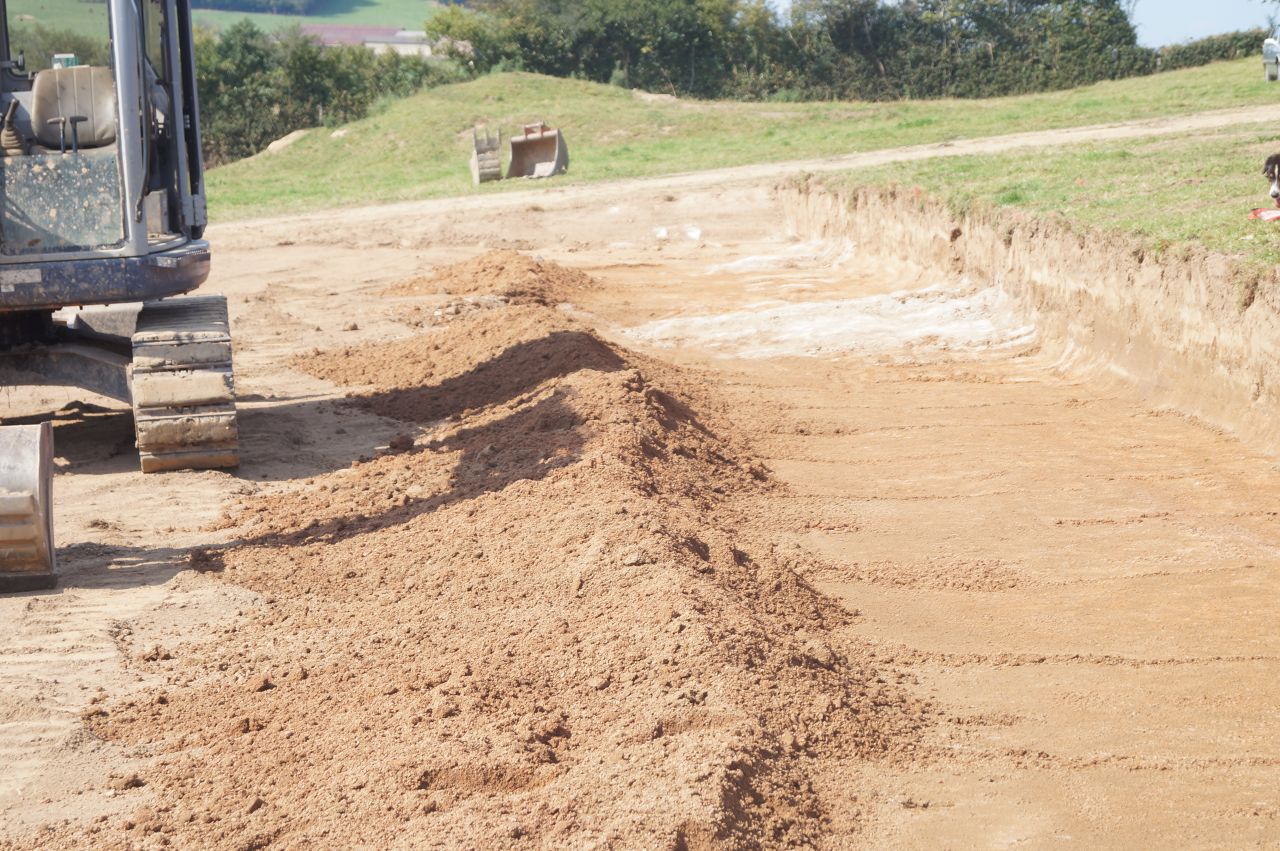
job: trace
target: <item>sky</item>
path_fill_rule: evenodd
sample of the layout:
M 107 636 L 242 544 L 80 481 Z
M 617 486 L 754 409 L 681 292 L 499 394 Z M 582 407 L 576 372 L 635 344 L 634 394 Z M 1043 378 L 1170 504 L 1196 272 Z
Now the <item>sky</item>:
M 1260 0 L 1138 0 L 1134 17 L 1140 44 L 1153 47 L 1167 45 L 1214 34 L 1266 25 L 1268 13 L 1280 17 L 1280 4 L 1265 3 Z
M 1270 12 L 1280 18 L 1280 4 L 1268 3 L 1263 0 L 1137 0 L 1135 19 L 1140 43 L 1146 46 L 1157 47 L 1220 33 L 1265 26 Z M 789 7 L 791 0 L 770 0 L 776 8 L 783 10 Z

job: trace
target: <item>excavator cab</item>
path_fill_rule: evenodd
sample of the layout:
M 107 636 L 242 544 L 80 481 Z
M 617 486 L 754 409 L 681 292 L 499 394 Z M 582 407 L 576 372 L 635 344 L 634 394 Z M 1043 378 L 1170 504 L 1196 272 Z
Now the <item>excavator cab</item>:
M 186 0 L 108 0 L 102 20 L 44 21 L 31 13 L 46 7 L 35 0 L 3 0 L 0 26 L 4 49 L 0 64 L 0 144 L 3 148 L 3 204 L 0 208 L 0 271 L 26 268 L 26 278 L 40 271 L 40 280 L 0 291 L 0 310 L 57 308 L 67 304 L 103 304 L 163 297 L 192 290 L 207 276 L 208 246 L 199 240 L 206 221 L 190 13 Z M 89 48 L 89 55 L 57 50 L 59 35 Z M 83 31 L 102 26 L 96 37 Z
M 206 216 L 191 15 L 188 0 L 115 0 L 81 5 L 58 20 L 42 0 L 0 0 L 0 307 L 0 388 L 31 384 L 78 386 L 132 407 L 142 471 L 234 466 L 239 461 L 229 326 L 224 297 L 178 297 L 199 287 L 210 271 L 210 249 L 203 236 Z M 0 592 L 48 587 L 56 580 L 51 513 L 51 429 L 41 425 L 0 425 Z

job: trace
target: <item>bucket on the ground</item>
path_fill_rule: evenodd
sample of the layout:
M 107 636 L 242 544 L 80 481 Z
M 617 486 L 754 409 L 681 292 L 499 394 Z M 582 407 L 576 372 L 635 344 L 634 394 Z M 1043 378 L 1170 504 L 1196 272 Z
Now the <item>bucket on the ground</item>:
M 523 126 L 523 134 L 511 138 L 511 157 L 507 173 L 507 178 L 520 177 L 544 178 L 564 173 L 567 169 L 569 160 L 566 145 L 560 131 L 539 122 Z

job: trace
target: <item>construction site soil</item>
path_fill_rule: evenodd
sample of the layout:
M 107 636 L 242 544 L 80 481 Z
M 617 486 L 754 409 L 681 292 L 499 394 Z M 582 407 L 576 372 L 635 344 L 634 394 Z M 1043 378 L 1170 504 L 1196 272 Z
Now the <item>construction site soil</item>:
M 214 229 L 221 265 L 210 287 L 231 296 L 245 449 L 241 471 L 139 476 L 125 412 L 71 405 L 57 414 L 60 591 L 0 598 L 0 800 L 0 848 L 518 847 L 755 848 L 1270 846 L 1280 840 L 1277 591 L 1279 474 L 1270 455 L 1149 398 L 1094 340 L 1095 358 L 1065 357 L 1048 295 L 1033 307 L 977 276 L 979 253 L 916 205 L 895 213 L 874 198 L 832 207 L 819 191 L 728 185 L 677 197 L 660 181 L 620 196 L 590 188 L 544 192 L 535 209 L 515 194 L 459 204 L 342 212 Z M 915 216 L 923 265 L 873 242 L 871 220 L 907 239 Z M 43 390 L 7 399 L 13 417 L 72 401 Z
M 414 445 L 308 481 L 295 493 L 248 499 L 231 511 L 241 543 L 215 555 L 225 579 L 262 594 L 266 604 L 245 622 L 204 642 L 185 642 L 156 662 L 169 684 L 117 705 L 94 708 L 86 722 L 94 734 L 146 747 L 157 762 L 140 776 L 157 802 L 102 828 L 107 842 L 154 833 L 178 844 L 247 847 L 272 842 L 385 847 L 431 842 L 498 846 L 523 837 L 537 844 L 633 843 L 675 848 L 768 837 L 782 844 L 810 844 L 821 832 L 824 809 L 807 782 L 815 757 L 888 758 L 911 749 L 911 731 L 924 724 L 923 712 L 861 648 L 833 645 L 831 629 L 846 617 L 765 547 L 752 547 L 716 514 L 726 494 L 770 486 L 766 472 L 746 462 L 715 421 L 688 405 L 678 372 L 647 368 L 547 307 L 499 309 L 404 341 L 317 357 L 312 371 L 331 380 L 387 372 L 360 404 L 426 429 Z
M 471 260 L 455 263 L 434 271 L 431 275 L 412 278 L 395 284 L 384 292 L 389 295 L 423 295 L 488 296 L 519 303 L 557 304 L 571 302 L 595 289 L 599 284 L 583 272 L 509 249 L 501 249 L 484 253 Z

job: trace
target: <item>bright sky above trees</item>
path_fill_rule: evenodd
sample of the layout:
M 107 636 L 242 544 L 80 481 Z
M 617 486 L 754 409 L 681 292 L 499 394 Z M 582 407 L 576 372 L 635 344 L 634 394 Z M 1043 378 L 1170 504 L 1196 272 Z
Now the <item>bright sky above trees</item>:
M 1139 42 L 1146 46 L 1155 47 L 1224 32 L 1247 29 L 1265 25 L 1269 14 L 1280 16 L 1280 6 L 1256 0 L 1138 0 L 1135 16 Z
M 1269 13 L 1280 17 L 1280 5 L 1259 0 L 1138 0 L 1135 15 L 1140 43 L 1149 47 L 1157 47 L 1219 33 L 1265 26 Z M 790 7 L 790 0 L 769 0 L 776 9 L 785 10 Z

